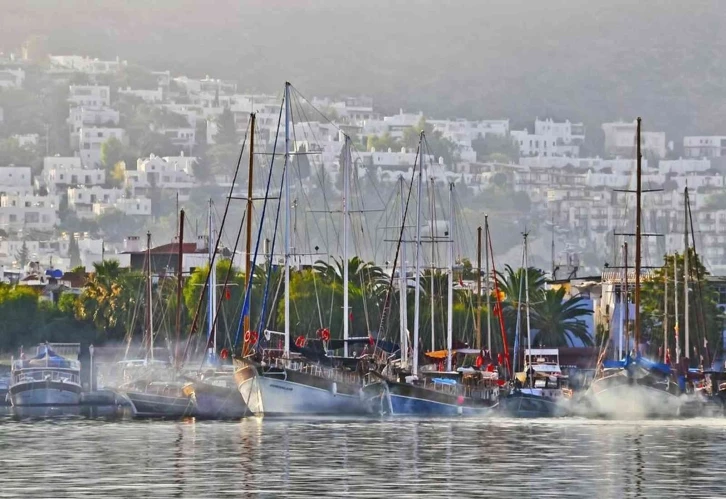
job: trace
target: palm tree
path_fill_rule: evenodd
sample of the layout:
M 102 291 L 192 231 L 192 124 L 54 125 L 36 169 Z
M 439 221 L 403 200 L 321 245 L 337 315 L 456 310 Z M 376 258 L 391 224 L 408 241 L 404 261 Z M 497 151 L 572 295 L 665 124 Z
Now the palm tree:
M 76 314 L 79 319 L 91 321 L 96 328 L 112 336 L 116 336 L 121 333 L 125 333 L 126 326 L 132 329 L 135 325 L 129 322 L 137 304 L 140 291 L 141 276 L 136 273 L 125 272 L 116 260 L 106 260 L 94 264 L 94 271 L 89 275 L 84 290 L 76 304 Z
M 517 315 L 518 310 L 524 315 L 524 304 L 526 296 L 526 291 L 523 287 L 525 276 L 525 272 L 523 268 L 514 269 L 507 264 L 503 273 L 497 271 L 497 277 L 499 280 L 499 291 L 503 293 L 502 312 L 508 339 L 508 343 L 513 345 L 516 331 Z M 542 302 L 542 295 L 544 291 L 545 279 L 543 271 L 532 267 L 528 267 L 526 275 L 529 289 L 530 311 L 538 303 Z M 524 332 L 524 326 L 520 329 Z M 520 300 L 520 289 L 521 291 L 521 303 Z
M 532 327 L 536 332 L 532 340 L 533 344 L 555 347 L 574 345 L 574 339 L 578 339 L 586 346 L 592 346 L 593 342 L 588 332 L 588 326 L 583 317 L 591 315 L 593 311 L 586 307 L 584 296 L 576 296 L 565 299 L 565 288 L 560 288 L 556 290 L 550 289 L 541 293 L 541 301 L 535 304 L 532 310 Z

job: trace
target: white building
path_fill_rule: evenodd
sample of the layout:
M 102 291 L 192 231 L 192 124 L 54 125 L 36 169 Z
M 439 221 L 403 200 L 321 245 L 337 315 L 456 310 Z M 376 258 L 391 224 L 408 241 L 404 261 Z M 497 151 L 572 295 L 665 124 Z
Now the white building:
M 0 68 L 0 91 L 6 89 L 18 89 L 22 88 L 25 77 L 25 71 L 21 68 Z
M 86 127 L 99 126 L 114 127 L 118 125 L 120 120 L 120 114 L 117 110 L 107 107 L 71 107 L 67 121 L 69 128 L 72 147 L 78 148 L 79 142 L 79 136 L 81 128 Z
M 58 196 L 17 195 L 0 195 L 0 228 L 13 231 L 24 229 L 50 230 L 57 224 Z
M 71 210 L 75 211 L 79 218 L 90 218 L 94 216 L 94 205 L 99 204 L 112 206 L 120 199 L 125 197 L 125 193 L 123 189 L 113 188 L 105 188 L 99 185 L 91 186 L 69 187 L 67 191 L 68 205 Z
M 684 155 L 688 158 L 708 158 L 726 156 L 726 136 L 687 136 L 683 138 Z
M 121 61 L 117 58 L 114 60 L 106 60 L 92 59 L 88 57 L 76 55 L 62 56 L 64 55 L 50 55 L 49 57 L 52 67 L 60 69 L 69 69 L 90 74 L 102 74 L 115 73 L 128 63 L 125 61 Z
M 107 204 L 99 202 L 93 205 L 93 211 L 94 215 L 99 216 L 111 210 L 117 210 L 129 216 L 151 216 L 151 201 L 149 198 L 141 197 L 136 197 L 134 198 L 124 198 L 118 199 L 112 204 Z
M 525 157 L 552 156 L 563 156 L 558 146 L 556 137 L 545 135 L 535 135 L 531 134 L 526 130 L 514 130 L 510 133 L 513 139 L 519 147 L 521 156 Z
M 39 141 L 39 134 L 15 134 L 10 137 L 13 139 L 15 139 L 20 147 L 27 147 L 25 148 L 37 146 Z
M 635 121 L 631 122 L 621 122 L 603 123 L 602 128 L 605 135 L 605 149 L 606 153 L 618 156 L 635 156 L 636 146 L 636 130 L 637 126 Z M 666 137 L 664 132 L 645 131 L 641 130 L 641 148 L 644 155 L 649 153 L 662 158 L 666 156 Z
M 91 169 L 83 168 L 80 157 L 66 157 L 55 156 L 44 158 L 44 165 L 38 186 L 45 186 L 51 194 L 63 191 L 69 186 L 79 186 L 77 185 L 90 186 L 105 184 L 105 170 L 101 169 Z
M 32 177 L 31 168 L 23 166 L 4 166 L 0 168 L 0 193 L 9 194 L 21 194 L 23 195 L 32 194 L 33 190 L 32 183 Z
M 195 128 L 189 127 L 179 127 L 175 128 L 164 128 L 156 130 L 167 137 L 174 145 L 189 151 L 193 149 L 196 143 L 196 132 Z
M 89 127 L 83 126 L 79 132 L 79 152 L 83 164 L 88 168 L 101 166 L 101 148 L 103 143 L 112 138 L 117 139 L 123 143 L 126 143 L 126 134 L 124 128 Z
M 195 159 L 183 156 L 162 158 L 151 154 L 149 158 L 137 159 L 137 170 L 126 170 L 125 185 L 136 195 L 144 195 L 154 187 L 178 193 L 180 201 L 185 201 L 189 199 L 189 194 L 196 184 L 196 180 L 190 170 Z
M 109 86 L 90 85 L 71 85 L 69 88 L 69 96 L 68 101 L 75 106 L 88 107 L 106 107 L 110 106 L 110 90 Z
M 159 103 L 163 102 L 164 98 L 164 91 L 162 87 L 158 87 L 158 88 L 154 90 L 142 89 L 132 89 L 129 87 L 125 88 L 119 88 L 117 92 L 121 95 L 128 95 L 136 97 L 141 99 L 148 103 Z

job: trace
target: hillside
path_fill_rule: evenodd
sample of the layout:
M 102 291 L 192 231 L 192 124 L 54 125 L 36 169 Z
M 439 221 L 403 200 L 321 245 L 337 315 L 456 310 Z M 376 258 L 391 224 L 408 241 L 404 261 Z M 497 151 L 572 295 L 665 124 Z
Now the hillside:
M 629 0 L 552 1 L 507 0 L 436 2 L 432 0 L 393 1 L 275 0 L 210 1 L 130 0 L 123 2 L 27 0 L 3 7 L 4 29 L 0 36 L 0 47 L 11 49 L 32 35 L 47 36 L 46 47 L 53 53 L 87 53 L 101 57 L 119 57 L 157 68 L 200 75 L 209 74 L 239 79 L 245 89 L 275 91 L 287 78 L 306 94 L 370 94 L 387 111 L 403 107 L 442 116 L 509 117 L 519 126 L 544 115 L 586 121 L 593 141 L 597 141 L 600 121 L 643 115 L 647 129 L 665 129 L 675 140 L 684 133 L 725 133 L 722 118 L 726 110 L 721 91 L 726 81 L 726 10 L 718 0 L 697 0 L 690 2 L 633 2 Z

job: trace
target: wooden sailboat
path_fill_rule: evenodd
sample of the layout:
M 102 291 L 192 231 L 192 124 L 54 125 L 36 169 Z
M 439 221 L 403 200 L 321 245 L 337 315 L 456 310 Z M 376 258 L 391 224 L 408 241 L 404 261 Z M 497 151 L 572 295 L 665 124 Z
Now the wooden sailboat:
M 673 380 L 670 366 L 646 359 L 640 353 L 640 340 L 641 326 L 640 313 L 641 255 L 642 183 L 641 118 L 637 118 L 636 151 L 636 222 L 635 245 L 635 303 L 634 346 L 632 352 L 626 352 L 624 359 L 616 361 L 605 361 L 599 374 L 590 385 L 584 399 L 590 406 L 590 414 L 613 418 L 672 417 L 679 415 L 683 401 L 678 396 L 679 390 Z
M 559 353 L 557 349 L 532 349 L 531 340 L 530 312 L 528 249 L 528 233 L 523 233 L 523 264 L 522 271 L 525 278 L 520 280 L 520 300 L 523 288 L 525 296 L 525 304 L 527 347 L 524 356 L 523 371 L 517 374 L 507 393 L 501 396 L 498 407 L 498 411 L 511 417 L 546 417 L 565 416 L 568 412 L 569 401 L 565 398 L 563 388 L 563 379 L 559 363 Z M 519 338 L 520 314 L 518 309 L 516 338 Z
M 261 416 L 337 414 L 361 414 L 365 410 L 360 398 L 361 378 L 359 371 L 312 360 L 304 355 L 305 338 L 295 346 L 296 353 L 291 352 L 290 323 L 291 319 L 290 305 L 291 227 L 292 222 L 290 188 L 291 153 L 290 148 L 291 117 L 290 84 L 286 82 L 284 99 L 285 113 L 284 199 L 285 214 L 284 221 L 285 248 L 284 253 L 284 306 L 285 314 L 284 333 L 266 332 L 266 334 L 278 334 L 284 338 L 282 351 L 274 352 L 269 349 L 264 357 L 251 352 L 247 355 L 234 359 L 236 383 L 244 401 L 252 414 Z M 346 190 L 344 197 L 344 217 L 347 218 L 348 195 L 348 178 L 350 166 L 350 139 L 346 136 L 345 145 L 347 153 L 344 168 L 344 182 Z M 344 255 L 345 282 L 347 280 L 347 255 Z M 348 306 L 347 285 L 344 295 L 344 308 Z M 347 319 L 343 335 L 347 336 Z M 343 246 L 347 251 L 347 243 Z
M 498 388 L 496 372 L 467 368 L 452 369 L 453 335 L 452 310 L 453 306 L 453 184 L 449 184 L 449 238 L 447 292 L 448 312 L 446 350 L 446 370 L 442 372 L 425 372 L 419 369 L 419 351 L 421 271 L 421 216 L 423 168 L 419 168 L 417 190 L 418 194 L 416 222 L 416 277 L 412 368 L 410 372 L 404 369 L 392 370 L 387 365 L 383 371 L 371 371 L 368 382 L 363 389 L 363 395 L 371 411 L 375 413 L 391 415 L 435 415 L 439 416 L 456 415 L 470 415 L 488 413 L 495 404 Z M 419 159 L 422 166 L 424 135 L 422 131 L 419 146 Z M 396 259 L 399 255 L 405 219 L 405 213 L 402 217 L 402 228 Z M 405 327 L 405 310 L 401 307 L 401 328 Z
M 146 314 L 145 323 L 145 341 L 147 348 L 146 358 L 140 360 L 122 361 L 123 375 L 131 379 L 119 387 L 118 391 L 130 401 L 134 409 L 133 413 L 135 417 L 164 418 L 176 419 L 195 415 L 195 407 L 193 401 L 183 390 L 183 381 L 179 380 L 175 369 L 165 362 L 154 359 L 153 289 L 152 284 L 151 261 L 151 234 L 147 232 L 147 252 L 145 266 Z

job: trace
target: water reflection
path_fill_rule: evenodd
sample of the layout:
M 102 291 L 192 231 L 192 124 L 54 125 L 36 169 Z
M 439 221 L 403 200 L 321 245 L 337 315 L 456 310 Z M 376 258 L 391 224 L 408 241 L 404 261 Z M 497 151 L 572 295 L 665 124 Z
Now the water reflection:
M 726 431 L 722 420 L 623 423 L 572 420 L 513 421 L 501 420 L 415 420 L 393 421 L 361 420 L 264 420 L 252 418 L 236 423 L 200 422 L 100 422 L 80 420 L 0 423 L 0 453 L 3 457 L 2 496 L 177 497 L 409 497 L 426 494 L 431 497 L 494 496 L 580 497 L 586 495 L 605 497 L 642 497 L 725 496 L 726 488 L 720 481 L 721 462 L 726 458 L 726 449 L 720 443 Z

